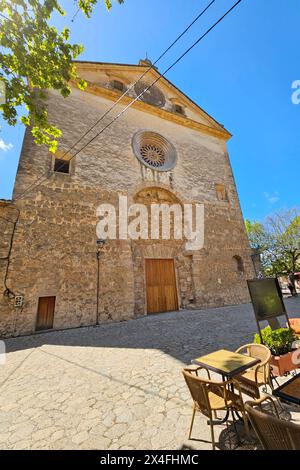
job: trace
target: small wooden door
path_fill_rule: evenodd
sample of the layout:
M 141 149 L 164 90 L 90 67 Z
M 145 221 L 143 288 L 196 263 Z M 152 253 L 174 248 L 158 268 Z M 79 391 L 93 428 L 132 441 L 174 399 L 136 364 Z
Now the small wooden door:
M 178 308 L 178 303 L 175 272 L 174 263 L 174 259 L 145 259 L 146 267 L 146 280 L 147 302 L 147 313 L 153 313 L 177 310 Z
M 37 315 L 36 330 L 40 330 L 49 329 L 53 328 L 54 313 L 55 305 L 55 296 L 51 296 L 53 297 L 41 297 L 39 298 L 38 309 Z

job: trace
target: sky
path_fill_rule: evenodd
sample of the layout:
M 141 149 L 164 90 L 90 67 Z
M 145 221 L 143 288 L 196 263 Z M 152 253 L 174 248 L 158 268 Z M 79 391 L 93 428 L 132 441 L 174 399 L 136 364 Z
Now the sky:
M 166 77 L 228 129 L 234 135 L 228 144 L 228 148 L 244 217 L 253 220 L 262 220 L 269 214 L 299 205 L 300 105 L 292 102 L 293 82 L 300 79 L 300 7 L 299 0 L 243 0 L 240 5 L 176 66 Z M 77 59 L 84 60 L 135 64 L 147 55 L 153 62 L 210 1 L 206 0 L 126 0 L 122 6 L 115 3 L 109 13 L 101 0 L 91 19 L 86 19 L 81 12 L 74 16 L 77 10 L 72 0 L 64 0 L 60 2 L 68 13 L 64 18 L 55 16 L 52 21 L 60 29 L 65 26 L 71 27 L 71 41 L 85 45 L 85 52 Z M 0 120 L 0 198 L 11 198 L 24 131 L 23 126 L 10 127 Z M 158 65 L 161 73 L 233 4 L 236 0 L 216 0 L 215 4 Z

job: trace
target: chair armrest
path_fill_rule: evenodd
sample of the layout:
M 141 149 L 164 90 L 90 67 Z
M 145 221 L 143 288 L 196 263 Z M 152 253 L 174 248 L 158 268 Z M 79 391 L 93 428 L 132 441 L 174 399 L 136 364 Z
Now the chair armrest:
M 257 368 L 262 367 L 266 365 L 270 362 L 271 356 L 271 352 L 269 356 L 269 357 L 264 360 L 259 362 L 256 366 L 253 367 Z
M 227 407 L 228 398 L 230 401 L 231 397 L 232 396 L 228 396 L 229 392 L 231 392 L 229 386 L 231 386 L 235 384 L 235 380 L 233 379 L 229 379 L 227 380 L 219 383 L 213 382 L 211 382 L 211 388 L 219 391 L 219 395 L 222 396 L 225 402 L 225 403 Z M 239 383 L 237 383 L 238 388 L 240 397 L 243 403 L 241 391 Z
M 205 370 L 205 371 L 207 374 L 210 381 L 211 378 L 209 370 L 202 366 L 196 366 L 193 368 L 186 368 L 185 370 L 191 373 L 195 373 L 196 376 L 198 376 L 198 371 L 201 370 Z
M 254 401 L 248 401 L 244 404 L 252 407 L 257 406 L 258 406 L 261 408 L 262 403 L 269 401 L 272 405 L 272 407 L 275 412 L 276 417 L 280 419 L 278 411 L 274 400 L 269 396 L 266 395 L 262 397 L 261 398 Z
M 246 350 L 248 351 L 248 347 L 247 346 L 249 345 L 244 345 L 235 350 L 235 353 L 241 354 L 242 352 Z
M 266 372 L 266 366 L 269 364 L 270 358 L 268 358 L 254 366 L 253 365 L 253 369 L 255 373 L 255 381 L 257 384 L 258 378 L 258 372 L 262 369 L 264 374 L 264 378 L 266 382 L 267 381 Z

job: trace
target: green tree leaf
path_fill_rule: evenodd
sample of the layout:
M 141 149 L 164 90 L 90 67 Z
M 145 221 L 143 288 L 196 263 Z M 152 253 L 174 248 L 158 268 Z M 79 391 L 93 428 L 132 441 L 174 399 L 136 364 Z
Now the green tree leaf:
M 0 112 L 9 125 L 17 125 L 17 108 L 24 105 L 28 113 L 19 119 L 26 126 L 30 127 L 36 144 L 46 144 L 51 152 L 55 152 L 58 144 L 57 140 L 61 135 L 60 130 L 48 122 L 47 103 L 47 90 L 53 89 L 59 91 L 64 98 L 70 95 L 71 91 L 69 84 L 71 80 L 76 81 L 78 88 L 82 90 L 86 87 L 86 83 L 77 76 L 76 68 L 73 62 L 83 51 L 83 46 L 79 44 L 73 44 L 69 43 L 70 31 L 65 27 L 61 33 L 50 24 L 51 16 L 55 12 L 63 16 L 66 14 L 57 0 L 0 0 L 0 77 L 5 89 L 5 100 L 0 101 Z M 98 0 L 77 0 L 77 5 L 87 17 L 90 17 Z M 108 10 L 112 5 L 110 1 L 104 0 Z M 117 0 L 119 4 L 124 0 Z

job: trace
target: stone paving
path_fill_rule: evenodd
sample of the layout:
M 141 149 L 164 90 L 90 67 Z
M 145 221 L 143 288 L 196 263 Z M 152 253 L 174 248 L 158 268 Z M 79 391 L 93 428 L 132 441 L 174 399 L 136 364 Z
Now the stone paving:
M 181 374 L 181 369 L 195 357 L 222 348 L 233 350 L 240 345 L 251 341 L 256 328 L 252 308 L 249 304 L 208 310 L 172 312 L 149 316 L 121 323 L 112 323 L 99 326 L 38 334 L 34 336 L 6 340 L 7 356 L 5 365 L 0 365 L 0 449 L 178 449 L 182 448 L 211 449 L 210 432 L 205 419 L 200 415 L 195 419 L 194 434 L 195 440 L 188 440 L 187 435 L 191 417 L 191 400 Z M 287 300 L 286 304 L 291 316 L 300 316 L 300 298 Z M 220 448 L 226 448 L 225 427 L 216 426 L 216 435 Z

